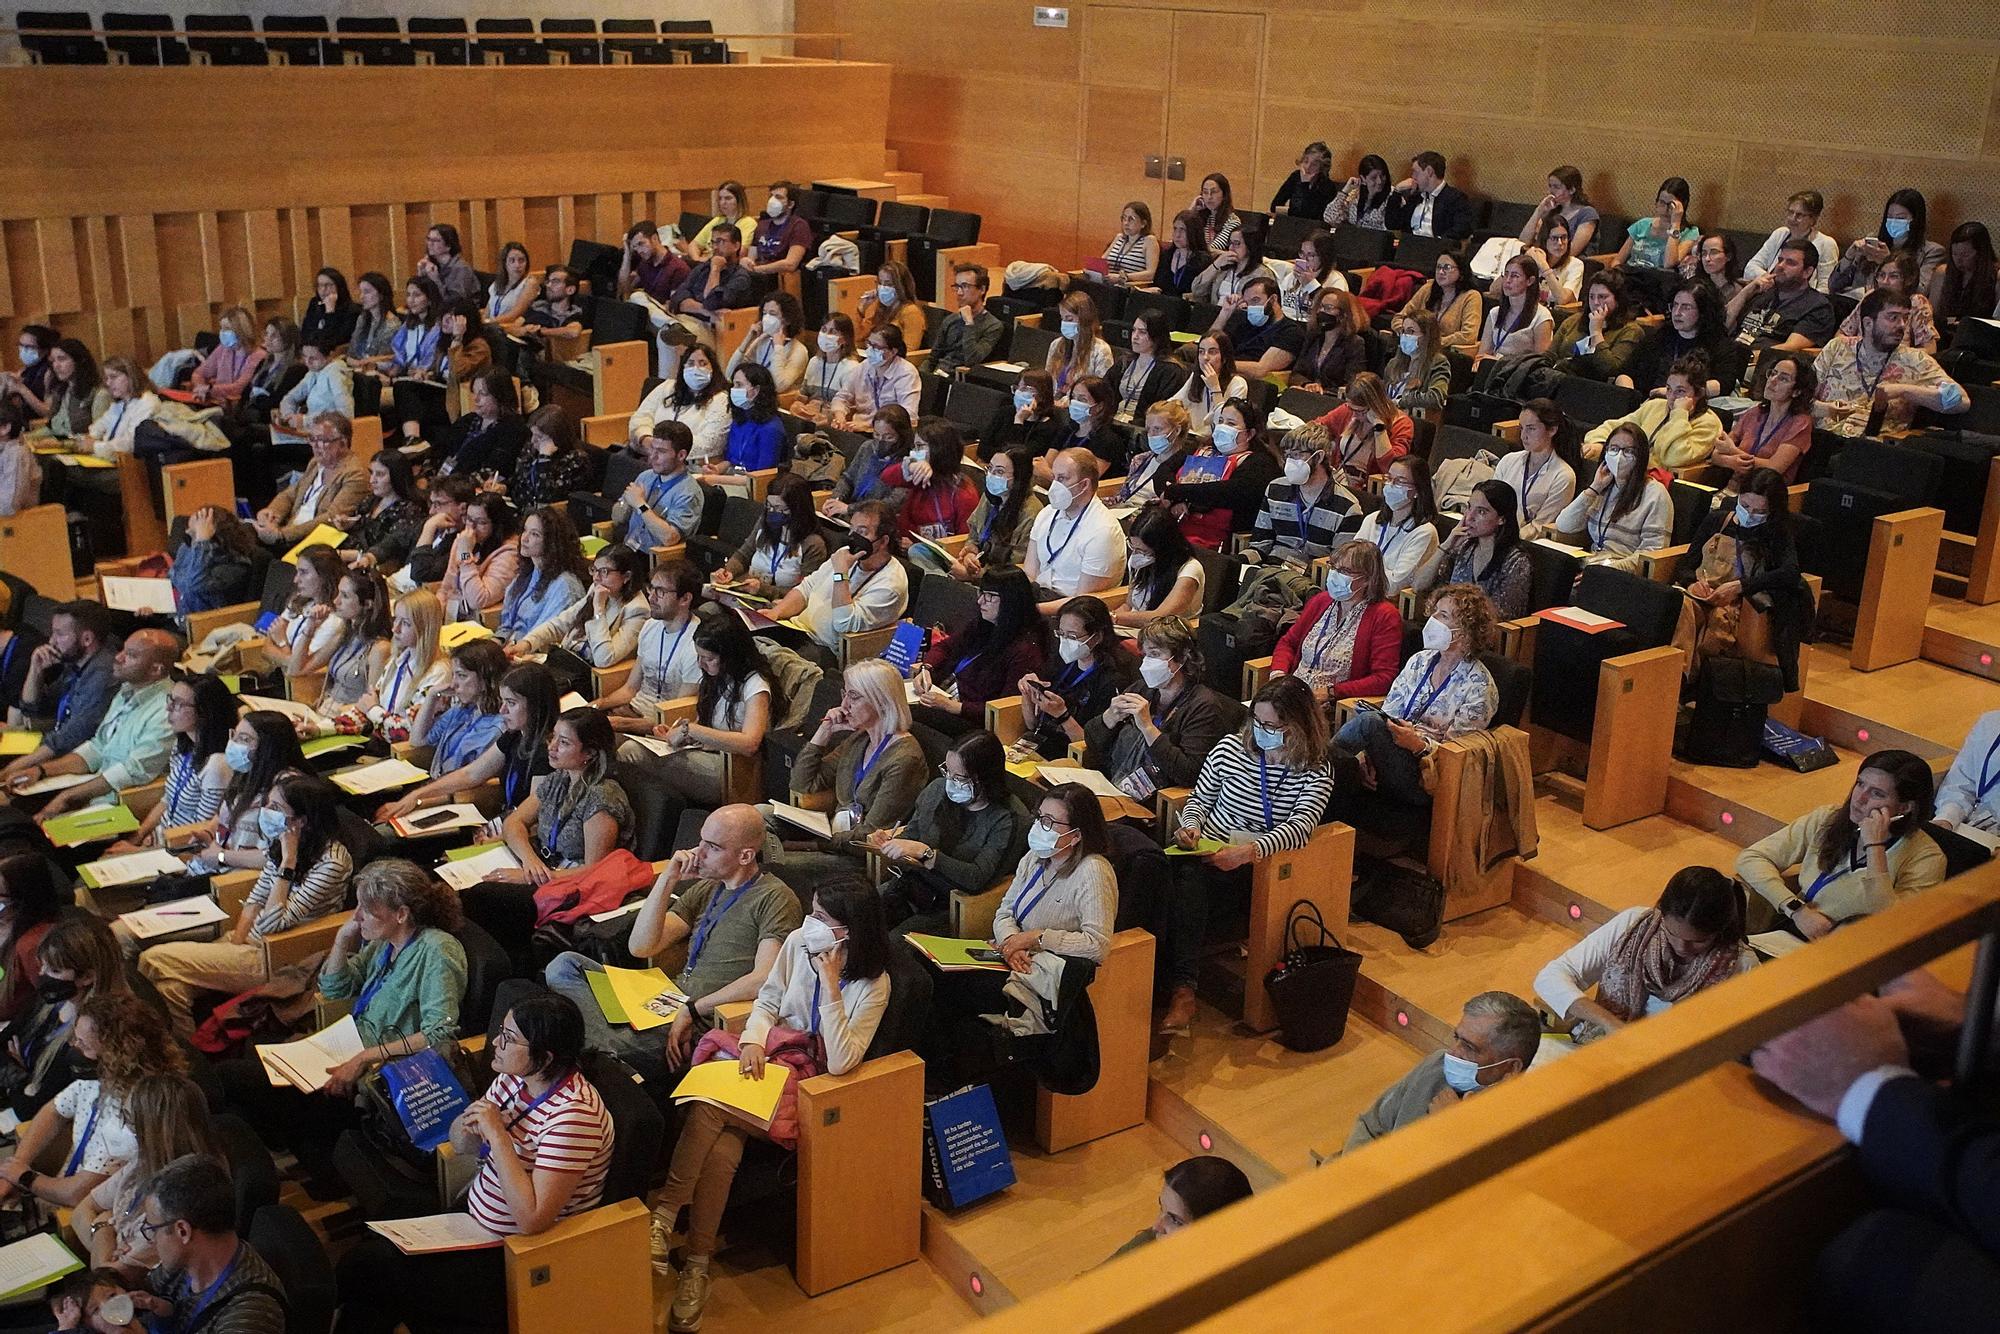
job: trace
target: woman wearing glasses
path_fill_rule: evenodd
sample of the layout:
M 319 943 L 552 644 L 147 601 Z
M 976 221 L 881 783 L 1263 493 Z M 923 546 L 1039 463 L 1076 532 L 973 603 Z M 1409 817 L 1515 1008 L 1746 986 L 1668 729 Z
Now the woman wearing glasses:
M 872 842 L 894 873 L 882 885 L 886 919 L 897 933 L 915 930 L 949 933 L 950 893 L 980 894 L 992 886 L 1007 861 L 1019 858 L 1031 819 L 1025 805 L 1008 789 L 1004 745 L 988 731 L 966 732 L 948 749 L 935 777 L 919 795 L 911 820 L 899 831 L 881 830 Z

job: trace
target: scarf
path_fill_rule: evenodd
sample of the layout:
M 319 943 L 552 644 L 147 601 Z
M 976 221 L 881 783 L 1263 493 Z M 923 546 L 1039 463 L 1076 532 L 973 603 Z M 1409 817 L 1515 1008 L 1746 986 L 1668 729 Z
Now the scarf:
M 1695 959 L 1683 962 L 1670 951 L 1662 925 L 1662 915 L 1657 909 L 1649 911 L 1619 940 L 1599 982 L 1599 1002 L 1615 1016 L 1628 1022 L 1644 1015 L 1649 995 L 1674 1003 L 1736 974 L 1739 957 L 1735 946 L 1720 946 Z

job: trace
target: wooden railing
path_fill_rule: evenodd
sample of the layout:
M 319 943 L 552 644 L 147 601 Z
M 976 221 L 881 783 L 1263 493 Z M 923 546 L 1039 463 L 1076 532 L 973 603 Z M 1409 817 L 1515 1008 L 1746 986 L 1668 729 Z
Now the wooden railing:
M 1933 889 L 1564 1058 L 1412 1125 L 1306 1178 L 1295 1179 L 995 1317 L 1000 1330 L 1159 1331 L 1226 1319 L 1233 1328 L 1317 1309 L 1357 1328 L 1374 1327 L 1358 1307 L 1398 1310 L 1397 1324 L 1431 1330 L 1518 1327 L 1553 1319 L 1670 1249 L 1757 1205 L 1763 1191 L 1804 1179 L 1842 1154 L 1833 1128 L 1791 1110 L 1735 1063 L 1738 1057 L 1806 1020 L 1978 938 L 1981 942 L 1968 1014 L 1960 1065 L 1970 1075 L 1987 1040 L 2000 955 L 2000 866 L 1987 866 Z M 1757 1133 L 1716 1131 L 1701 1162 L 1686 1147 L 1662 1164 L 1658 1130 L 1693 1116 L 1716 1122 L 1733 1115 Z M 1684 1188 L 1672 1203 L 1624 1192 L 1623 1175 L 1652 1167 Z M 1528 1272 L 1502 1311 L 1493 1306 L 1488 1281 L 1520 1262 Z M 1604 1218 L 1622 1213 L 1649 1224 L 1636 1241 Z M 1372 1267 L 1380 1293 L 1352 1280 Z

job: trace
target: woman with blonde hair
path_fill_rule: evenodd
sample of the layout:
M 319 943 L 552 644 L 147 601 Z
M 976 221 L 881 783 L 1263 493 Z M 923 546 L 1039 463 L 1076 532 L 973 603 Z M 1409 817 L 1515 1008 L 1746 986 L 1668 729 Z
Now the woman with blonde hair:
M 218 317 L 218 345 L 193 371 L 190 393 L 195 403 L 208 406 L 229 405 L 239 402 L 268 354 L 257 339 L 252 315 L 242 306 L 229 306 Z
M 143 371 L 128 357 L 114 354 L 101 363 L 103 385 L 110 398 L 110 406 L 91 423 L 78 449 L 108 460 L 133 451 L 136 429 L 158 411 L 161 401 Z
M 1162 488 L 1177 477 L 1181 466 L 1200 443 L 1192 434 L 1190 415 L 1186 404 L 1175 397 L 1159 399 L 1149 406 L 1144 414 L 1143 435 L 1134 443 L 1144 448 L 1134 450 L 1126 466 L 1126 474 L 1114 503 L 1119 507 L 1140 505 L 1159 499 Z
M 317 731 L 351 733 L 372 730 L 388 742 L 408 741 L 416 718 L 431 694 L 449 685 L 450 662 L 438 645 L 445 618 L 441 601 L 428 588 L 420 588 L 397 600 L 390 618 L 388 651 L 365 692 Z M 329 671 L 329 691 L 335 680 Z
M 1415 441 L 1415 422 L 1392 398 L 1383 379 L 1371 372 L 1361 371 L 1346 384 L 1343 403 L 1317 421 L 1327 430 L 1332 445 L 1328 465 L 1356 483 L 1386 471 L 1391 462 L 1409 453 Z
M 1066 408 L 1071 385 L 1086 377 L 1106 377 L 1114 367 L 1114 354 L 1110 344 L 1101 337 L 1099 315 L 1093 299 L 1082 291 L 1073 291 L 1062 299 L 1059 309 L 1059 337 L 1049 348 L 1044 369 L 1053 381 L 1056 407 Z
M 202 1155 L 222 1162 L 223 1152 L 212 1125 L 207 1099 L 201 1088 L 185 1074 L 162 1071 L 140 1075 L 125 1098 L 125 1111 L 137 1152 L 79 1202 L 69 1224 L 74 1238 L 86 1250 L 91 1268 L 116 1270 L 135 1285 L 160 1261 L 143 1210 L 147 1184 L 168 1164 L 186 1155 Z

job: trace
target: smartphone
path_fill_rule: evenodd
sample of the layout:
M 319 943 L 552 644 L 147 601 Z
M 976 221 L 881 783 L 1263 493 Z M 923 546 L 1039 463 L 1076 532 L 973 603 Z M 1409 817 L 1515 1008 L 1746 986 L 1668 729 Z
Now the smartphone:
M 1001 963 L 1005 962 L 1004 956 L 998 951 L 990 948 L 974 948 L 967 951 L 968 957 L 980 962 L 995 963 Z
M 456 813 L 446 810 L 441 810 L 418 818 L 404 820 L 407 825 L 412 828 L 421 829 L 429 829 L 456 819 Z

